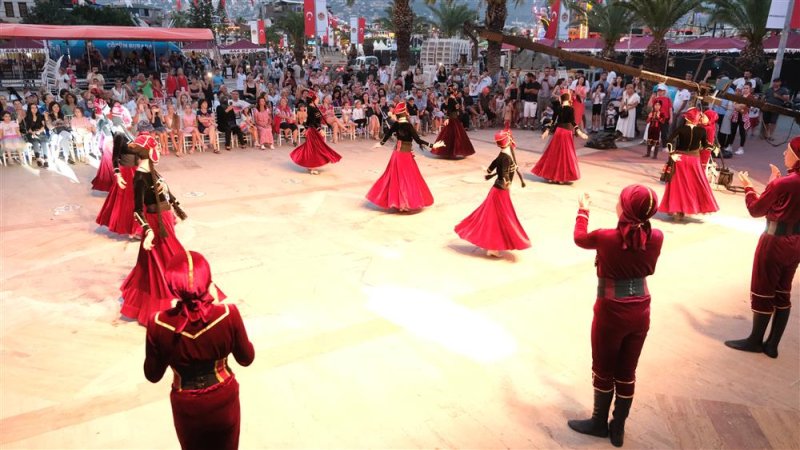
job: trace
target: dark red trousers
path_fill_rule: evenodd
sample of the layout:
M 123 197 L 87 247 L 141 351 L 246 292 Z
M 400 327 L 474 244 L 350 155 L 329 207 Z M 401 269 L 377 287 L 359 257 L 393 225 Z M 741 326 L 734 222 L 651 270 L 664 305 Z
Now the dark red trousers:
M 633 397 L 635 385 L 635 373 L 641 351 L 649 329 L 650 321 L 650 296 L 646 297 L 637 297 L 635 301 L 621 301 L 598 298 L 594 306 L 594 316 L 591 333 L 593 385 L 595 389 L 605 392 L 616 391 L 618 397 Z
M 800 262 L 800 235 L 778 236 L 763 233 L 760 238 L 755 252 L 751 280 L 751 309 L 755 312 L 765 314 L 772 314 L 775 309 L 787 309 L 791 307 L 790 294 L 793 278 Z

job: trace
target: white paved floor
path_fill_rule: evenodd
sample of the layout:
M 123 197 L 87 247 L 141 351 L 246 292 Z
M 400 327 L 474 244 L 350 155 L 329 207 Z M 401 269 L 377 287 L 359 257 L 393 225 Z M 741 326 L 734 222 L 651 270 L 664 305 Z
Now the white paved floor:
M 390 147 L 370 149 L 372 142 L 348 141 L 335 146 L 345 159 L 312 177 L 290 163 L 288 146 L 265 152 L 254 150 L 164 158 L 159 167 L 191 218 L 176 228 L 182 243 L 209 258 L 217 282 L 241 309 L 258 355 L 250 368 L 234 368 L 242 386 L 242 447 L 307 449 L 418 448 L 610 448 L 609 441 L 577 435 L 566 427 L 566 419 L 588 415 L 591 405 L 589 329 L 595 290 L 594 255 L 571 243 L 578 193 L 589 190 L 595 200 L 590 227 L 614 227 L 616 196 L 629 183 L 644 183 L 664 192 L 656 178 L 660 165 L 638 158 L 639 148 L 606 152 L 581 149 L 583 178 L 571 187 L 540 184 L 528 174 L 544 144 L 528 132 L 518 132 L 520 167 L 528 176 L 528 188 L 513 187 L 512 198 L 534 247 L 493 260 L 456 236 L 452 227 L 481 203 L 492 183 L 483 180 L 483 169 L 497 153 L 489 130 L 470 133 L 479 153 L 463 161 L 444 161 L 416 155 L 437 203 L 416 215 L 388 214 L 367 205 L 363 197 L 388 162 Z M 151 385 L 142 375 L 144 328 L 119 316 L 119 285 L 135 261 L 139 243 L 107 234 L 93 223 L 104 197 L 90 191 L 92 166 L 60 166 L 56 172 L 14 167 L 0 168 L 0 282 L 0 448 L 177 448 L 168 400 L 169 380 Z M 666 241 L 656 275 L 651 277 L 652 325 L 638 371 L 637 395 L 627 429 L 626 448 L 800 448 L 800 325 L 794 312 L 777 360 L 728 350 L 721 341 L 745 336 L 749 330 L 749 278 L 752 255 L 763 223 L 747 216 L 742 195 L 719 192 L 721 212 L 680 225 L 658 218 L 653 224 L 665 231 Z M 763 161 L 779 161 L 781 149 L 763 149 Z M 792 300 L 798 301 L 798 280 Z

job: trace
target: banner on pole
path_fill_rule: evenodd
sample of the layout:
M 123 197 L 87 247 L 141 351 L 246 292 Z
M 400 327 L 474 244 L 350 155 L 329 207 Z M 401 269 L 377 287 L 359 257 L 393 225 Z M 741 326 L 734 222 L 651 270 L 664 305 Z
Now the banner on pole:
M 315 37 L 315 11 L 314 9 L 315 5 L 314 0 L 304 0 L 305 34 L 306 37 Z
M 328 15 L 326 5 L 326 0 L 314 0 L 314 11 L 316 22 L 316 37 L 322 37 L 327 34 L 328 22 Z
M 360 45 L 364 43 L 364 39 L 366 24 L 366 19 L 363 17 L 359 17 L 358 20 L 358 30 L 357 41 Z

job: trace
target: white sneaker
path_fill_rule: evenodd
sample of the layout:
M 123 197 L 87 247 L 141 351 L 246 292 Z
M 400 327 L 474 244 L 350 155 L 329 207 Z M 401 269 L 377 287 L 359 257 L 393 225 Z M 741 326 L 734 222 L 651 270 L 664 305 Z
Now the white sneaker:
M 744 153 L 744 149 L 741 147 L 740 147 L 736 150 L 735 154 L 738 155 L 743 155 Z

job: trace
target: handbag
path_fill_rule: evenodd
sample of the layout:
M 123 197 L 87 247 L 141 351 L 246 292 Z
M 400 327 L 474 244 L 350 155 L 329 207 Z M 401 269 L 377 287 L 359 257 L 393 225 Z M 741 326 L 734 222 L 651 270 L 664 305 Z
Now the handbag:
M 619 111 L 619 117 L 622 118 L 628 118 L 629 114 L 629 110 L 625 107 L 627 107 L 627 102 L 628 101 L 624 102 Z

